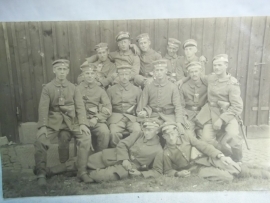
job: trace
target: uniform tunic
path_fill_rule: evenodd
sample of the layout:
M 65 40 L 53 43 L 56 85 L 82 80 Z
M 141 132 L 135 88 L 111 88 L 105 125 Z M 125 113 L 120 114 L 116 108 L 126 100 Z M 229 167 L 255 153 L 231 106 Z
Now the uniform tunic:
M 182 115 L 183 117 L 182 107 L 180 103 L 180 98 L 178 90 L 176 86 L 166 78 L 165 78 L 160 82 L 159 83 L 156 79 L 150 84 L 145 87 L 142 93 L 139 104 L 137 109 L 137 113 L 143 110 L 147 111 L 149 117 L 158 117 L 165 121 L 175 121 L 178 123 L 182 123 L 183 121 Z
M 208 101 L 202 109 L 197 116 L 199 122 L 204 125 L 203 133 L 202 138 L 209 143 L 215 145 L 216 139 L 217 131 L 213 129 L 213 124 L 220 118 L 225 126 L 225 136 L 219 141 L 224 147 L 228 141 L 230 148 L 226 147 L 223 152 L 227 155 L 232 155 L 232 158 L 236 160 L 240 160 L 242 156 L 241 152 L 241 137 L 239 136 L 239 132 L 238 123 L 235 117 L 240 115 L 243 109 L 243 103 L 242 99 L 240 95 L 240 88 L 236 78 L 235 78 L 228 74 L 224 79 L 219 79 L 214 73 L 213 75 L 205 76 L 205 80 L 208 84 Z M 225 106 L 221 106 L 225 104 Z
M 79 176 L 86 172 L 86 167 L 87 157 L 90 149 L 91 139 L 89 136 L 84 133 L 82 134 L 79 129 L 79 125 L 84 125 L 88 126 L 85 109 L 80 91 L 73 84 L 66 80 L 61 83 L 57 82 L 55 79 L 49 83 L 45 85 L 42 91 L 39 106 L 39 115 L 38 128 L 47 127 L 47 135 L 43 134 L 37 137 L 37 139 L 34 145 L 35 147 L 35 159 L 37 175 L 46 175 L 47 151 L 50 145 L 50 141 L 55 138 L 58 134 L 60 130 L 68 131 L 77 139 L 77 143 L 81 143 L 78 146 L 78 156 L 77 163 Z M 58 101 L 62 98 L 61 103 Z
M 97 149 L 94 151 L 100 151 L 107 148 L 109 143 L 110 135 L 110 134 L 109 130 L 106 124 L 107 119 L 111 114 L 112 109 L 110 101 L 107 94 L 104 89 L 103 89 L 96 84 L 97 83 L 89 84 L 86 82 L 82 82 L 78 87 L 81 93 L 84 103 L 87 115 L 87 118 L 89 122 L 93 118 L 98 118 L 97 123 L 94 127 L 90 127 L 90 129 L 92 133 L 97 139 Z
M 234 178 L 233 175 L 239 174 L 241 170 L 239 165 L 232 161 L 231 160 L 231 164 L 227 165 L 223 164 L 220 160 L 216 158 L 221 152 L 210 145 L 193 137 L 188 134 L 180 136 L 176 145 L 172 146 L 166 145 L 164 149 L 163 156 L 160 154 L 156 157 L 153 168 L 158 172 L 162 171 L 161 166 L 163 166 L 164 170 L 164 174 L 170 176 L 175 176 L 176 172 L 183 170 L 189 170 L 193 173 L 197 173 L 201 177 L 205 178 L 211 181 L 230 181 Z M 191 155 L 193 148 L 195 148 L 202 153 L 203 153 L 202 157 L 192 160 Z
M 124 178 L 128 177 L 128 172 L 122 165 L 122 160 L 128 160 L 131 162 L 132 168 L 140 170 L 141 167 L 144 166 L 147 168 L 151 167 L 152 164 L 157 154 L 163 150 L 159 142 L 159 138 L 160 137 L 156 136 L 150 140 L 146 140 L 142 132 L 135 137 L 129 137 L 120 141 L 116 148 L 103 150 L 103 151 L 92 155 L 88 158 L 88 162 L 87 166 L 91 169 L 98 169 L 90 173 L 91 178 L 98 182 L 102 181 L 115 180 Z M 113 176 L 113 174 L 117 174 L 118 177 Z
M 132 136 L 136 136 L 140 130 L 140 126 L 137 122 L 137 119 L 135 115 L 136 105 L 138 104 L 141 93 L 141 89 L 137 87 L 130 83 L 125 87 L 119 83 L 111 87 L 107 91 L 108 95 L 112 105 L 112 115 L 108 120 L 108 124 L 110 128 L 111 132 L 111 145 L 116 146 L 122 137 L 122 133 L 126 128 L 130 132 Z
M 185 74 L 183 70 L 181 61 L 183 57 L 184 56 L 179 56 L 175 54 L 174 56 L 169 56 L 167 53 L 164 57 L 164 59 L 167 59 L 167 67 L 169 72 L 173 74 L 175 74 L 175 76 L 173 76 L 177 81 L 181 79 L 185 76 Z

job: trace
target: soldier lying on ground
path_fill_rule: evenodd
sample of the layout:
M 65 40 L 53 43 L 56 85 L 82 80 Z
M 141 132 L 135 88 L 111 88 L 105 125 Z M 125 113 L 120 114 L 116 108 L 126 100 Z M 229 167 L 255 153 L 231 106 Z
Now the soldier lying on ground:
M 94 63 L 97 67 L 97 74 L 96 79 L 99 85 L 100 86 L 106 89 L 107 89 L 108 86 L 113 84 L 114 81 L 117 76 L 116 71 L 116 67 L 114 63 L 112 63 L 108 57 L 109 55 L 109 51 L 108 44 L 106 43 L 100 43 L 95 46 L 95 52 L 96 50 L 98 60 Z M 83 78 L 82 74 L 80 74 L 77 80 L 79 85 L 83 80 Z M 85 65 L 92 62 L 88 61 L 91 58 L 86 58 L 86 61 L 81 65 Z
M 236 177 L 240 178 L 245 177 L 263 178 L 270 179 L 270 173 L 267 169 L 260 167 L 249 166 L 245 164 L 240 165 L 236 163 L 229 157 L 224 156 L 222 153 L 211 145 L 199 140 L 192 136 L 188 132 L 185 134 L 180 134 L 177 128 L 177 124 L 172 122 L 165 122 L 161 127 L 164 139 L 166 140 L 166 145 L 163 152 L 158 153 L 154 161 L 153 167 L 152 171 L 148 171 L 149 177 L 157 177 L 162 174 L 173 177 L 187 177 L 193 174 L 211 181 L 222 182 L 230 182 Z M 137 175 L 138 176 L 143 174 L 139 171 L 135 170 L 133 172 L 133 176 Z
M 119 79 L 119 83 L 111 87 L 107 91 L 108 95 L 112 105 L 112 114 L 109 118 L 107 122 L 111 133 L 110 144 L 111 147 L 115 147 L 118 143 L 123 137 L 123 133 L 126 129 L 130 133 L 129 137 L 130 136 L 138 137 L 137 136 L 141 130 L 140 125 L 137 121 L 135 114 L 135 110 L 140 98 L 141 92 L 141 88 L 137 87 L 130 83 L 130 78 L 132 74 L 131 67 L 132 66 L 126 65 L 116 67 Z
M 81 94 L 79 90 L 73 84 L 65 79 L 69 72 L 69 60 L 57 60 L 53 62 L 53 71 L 55 75 L 55 79 L 49 83 L 45 85 L 42 91 L 39 107 L 39 115 L 37 139 L 34 145 L 35 147 L 35 172 L 37 176 L 39 186 L 46 186 L 46 177 L 47 151 L 50 145 L 50 141 L 57 136 L 61 130 L 69 131 L 77 140 L 78 153 L 77 166 L 78 164 L 78 177 L 85 182 L 89 182 L 89 178 L 86 172 L 86 166 L 89 150 L 92 149 L 91 134 L 88 128 L 88 123 L 86 118 L 86 114 Z M 59 153 L 62 153 L 62 149 L 59 148 Z
M 143 123 L 142 131 L 136 136 L 130 136 L 124 139 L 119 142 L 116 148 L 106 149 L 102 151 L 89 156 L 87 165 L 90 170 L 89 176 L 93 180 L 90 182 L 112 181 L 121 179 L 126 178 L 130 175 L 132 175 L 140 170 L 144 177 L 149 177 L 152 173 L 147 169 L 151 168 L 154 159 L 158 152 L 162 152 L 162 148 L 159 142 L 159 120 L 147 120 L 147 121 Z M 59 165 L 51 168 L 47 168 L 47 175 L 49 176 L 66 172 L 76 171 L 77 169 L 74 160 L 70 160 L 68 166 Z

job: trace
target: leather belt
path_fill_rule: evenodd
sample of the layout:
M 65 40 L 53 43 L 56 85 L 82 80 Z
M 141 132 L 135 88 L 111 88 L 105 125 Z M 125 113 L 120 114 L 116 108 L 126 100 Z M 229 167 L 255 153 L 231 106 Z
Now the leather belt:
M 193 111 L 200 111 L 201 109 L 201 107 L 193 106 L 187 105 L 186 104 L 185 109 Z
M 152 111 L 156 113 L 159 113 L 160 112 L 165 114 L 166 115 L 174 114 L 175 112 L 175 108 L 168 108 L 168 109 L 160 107 L 154 108 L 152 106 Z

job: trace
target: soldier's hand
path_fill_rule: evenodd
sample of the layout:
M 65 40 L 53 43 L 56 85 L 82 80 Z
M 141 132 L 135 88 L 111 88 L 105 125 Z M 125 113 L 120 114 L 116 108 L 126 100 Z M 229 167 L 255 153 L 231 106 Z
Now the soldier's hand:
M 178 177 L 186 177 L 190 176 L 190 171 L 186 170 L 183 170 L 176 173 L 177 178 Z
M 220 160 L 223 164 L 227 165 L 231 165 L 232 161 L 233 160 L 229 157 L 224 156 L 220 158 Z
M 223 122 L 222 121 L 220 118 L 213 124 L 213 128 L 216 130 L 220 130 Z
M 207 61 L 206 57 L 202 55 L 199 59 L 200 62 L 206 63 Z
M 152 83 L 154 79 L 151 77 L 152 78 L 148 78 L 144 81 L 144 85 L 147 85 Z
M 80 125 L 80 132 L 83 133 L 83 132 L 89 135 L 90 137 L 91 135 L 91 133 L 89 129 L 86 125 Z
M 180 134 L 185 134 L 185 130 L 181 123 L 177 123 L 178 130 Z
M 189 129 L 191 124 L 190 123 L 190 122 L 185 115 L 183 121 L 184 119 L 184 121 L 183 125 L 185 129 Z
M 127 160 L 123 160 L 122 165 L 126 170 L 131 170 L 132 168 L 131 163 Z
M 96 126 L 98 120 L 95 116 L 94 118 L 90 119 L 89 124 L 91 128 L 92 126 L 92 128 Z
M 178 89 L 181 89 L 182 83 L 183 85 L 183 80 L 180 80 L 175 83 L 178 87 Z
M 147 112 L 145 111 L 141 111 L 139 112 L 138 113 L 138 117 L 143 118 L 147 117 Z
M 130 171 L 129 169 L 129 174 L 132 176 L 138 176 L 142 175 L 142 173 L 136 169 L 131 169 Z
M 140 55 L 141 53 L 140 49 L 138 48 L 136 44 L 130 44 L 130 48 L 131 48 L 135 55 Z
M 47 128 L 48 127 L 44 126 L 40 128 L 37 133 L 37 138 L 39 138 L 42 134 L 46 134 L 45 135 L 47 138 Z

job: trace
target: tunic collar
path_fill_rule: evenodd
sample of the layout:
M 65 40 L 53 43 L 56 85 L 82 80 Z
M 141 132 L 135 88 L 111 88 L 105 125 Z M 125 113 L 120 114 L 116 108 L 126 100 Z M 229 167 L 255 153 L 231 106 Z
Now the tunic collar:
M 149 140 L 145 139 L 144 135 L 143 137 L 143 142 L 147 144 L 145 145 L 150 145 L 148 146 L 154 145 L 158 145 L 156 144 L 160 143 L 159 138 L 160 137 L 156 136 Z
M 117 84 L 120 90 L 123 89 L 127 90 L 126 91 L 130 90 L 131 86 L 131 85 L 130 81 L 126 86 L 123 86 L 119 83 Z
M 231 76 L 230 74 L 227 74 L 226 77 L 222 78 L 218 78 L 216 75 L 216 81 L 222 82 L 226 82 L 230 80 Z
M 188 85 L 192 88 L 195 88 L 195 86 L 199 88 L 200 87 L 202 86 L 202 82 L 200 78 L 196 83 L 191 79 L 188 81 Z
M 63 86 L 61 87 L 66 87 L 67 86 L 67 82 L 68 82 L 66 79 L 62 82 L 60 82 L 55 79 L 54 78 L 53 82 L 55 86 L 59 87 Z
M 88 83 L 85 81 L 83 81 L 83 84 L 85 88 L 89 88 L 88 87 L 91 89 L 97 86 L 96 82 L 92 83 Z
M 141 50 L 141 55 L 148 55 L 152 53 L 153 53 L 153 49 L 151 48 L 149 48 L 146 52 L 142 52 Z
M 122 55 L 127 56 L 134 54 L 133 53 L 130 49 L 128 51 L 124 52 L 123 52 L 119 50 L 118 52 L 120 56 L 124 56 Z
M 159 85 L 163 87 L 164 86 L 168 83 L 168 80 L 166 76 L 159 82 L 158 80 L 154 80 L 154 84 L 155 86 L 159 86 Z
M 166 52 L 165 58 L 168 59 L 177 59 L 178 57 L 178 55 L 176 54 L 173 56 L 171 56 L 167 53 Z

